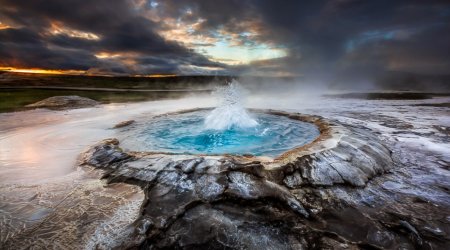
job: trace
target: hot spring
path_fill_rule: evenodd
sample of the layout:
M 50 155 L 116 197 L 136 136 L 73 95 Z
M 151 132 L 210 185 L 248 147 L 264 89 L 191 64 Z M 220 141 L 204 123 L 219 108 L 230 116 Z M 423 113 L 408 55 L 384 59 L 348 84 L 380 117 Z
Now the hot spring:
M 216 93 L 221 101 L 219 105 L 213 110 L 201 110 L 157 116 L 148 121 L 144 121 L 122 131 L 121 145 L 127 149 L 137 151 L 146 151 L 170 153 L 199 154 L 231 154 L 240 155 L 249 154 L 258 156 L 262 155 L 274 157 L 286 151 L 309 143 L 319 136 L 320 132 L 314 124 L 291 119 L 287 117 L 261 112 L 249 112 L 243 106 L 242 90 L 236 82 L 232 82 L 228 86 L 220 88 Z

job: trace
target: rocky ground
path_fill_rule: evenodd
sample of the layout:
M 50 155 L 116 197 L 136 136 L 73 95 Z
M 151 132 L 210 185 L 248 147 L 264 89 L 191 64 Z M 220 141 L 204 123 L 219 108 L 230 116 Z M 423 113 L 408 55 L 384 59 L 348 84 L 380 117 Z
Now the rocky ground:
M 37 102 L 26 106 L 28 108 L 45 108 L 59 110 L 66 109 L 83 108 L 90 107 L 100 104 L 96 101 L 85 97 L 75 96 L 53 96 Z
M 303 106 L 301 110 L 293 108 L 295 103 L 267 105 L 291 112 L 299 111 L 322 116 L 332 129 L 327 138 L 321 138 L 323 147 L 310 148 L 307 154 L 288 155 L 275 164 L 251 157 L 190 156 L 131 152 L 121 150 L 119 141 L 115 139 L 103 140 L 89 147 L 80 157 L 78 171 L 60 180 L 71 193 L 56 206 L 52 203 L 39 205 L 50 209 L 37 213 L 29 196 L 10 198 L 25 189 L 18 185 L 1 185 L 2 246 L 7 249 L 56 246 L 79 249 L 81 244 L 88 249 L 128 248 L 135 249 L 184 248 L 239 249 L 446 249 L 450 242 L 450 194 L 449 109 L 443 104 L 450 100 L 444 98 L 431 100 L 401 101 L 329 100 L 322 105 Z M 16 218 L 20 212 L 35 216 L 35 222 L 26 219 L 21 225 Z M 110 137 L 119 134 L 124 125 L 110 133 Z M 130 117 L 137 120 L 150 118 Z
M 140 216 L 134 223 L 135 230 L 124 235 L 118 248 L 162 248 L 297 249 L 400 248 L 444 249 L 449 242 L 447 237 L 448 225 L 444 220 L 450 209 L 415 197 L 396 195 L 397 202 L 378 185 L 367 185 L 370 179 L 379 176 L 378 183 L 392 169 L 397 162 L 391 157 L 391 152 L 378 138 L 362 128 L 340 126 L 336 124 L 324 124 L 321 133 L 328 136 L 314 141 L 318 148 L 310 149 L 302 148 L 296 152 L 289 153 L 272 162 L 259 161 L 252 157 L 195 157 L 187 155 L 172 155 L 145 153 L 126 153 L 120 148 L 118 139 L 110 139 L 101 142 L 82 154 L 80 164 L 106 170 L 104 177 L 110 183 L 127 183 L 140 186 L 144 191 L 146 197 L 140 210 Z M 279 113 L 286 116 L 290 113 Z

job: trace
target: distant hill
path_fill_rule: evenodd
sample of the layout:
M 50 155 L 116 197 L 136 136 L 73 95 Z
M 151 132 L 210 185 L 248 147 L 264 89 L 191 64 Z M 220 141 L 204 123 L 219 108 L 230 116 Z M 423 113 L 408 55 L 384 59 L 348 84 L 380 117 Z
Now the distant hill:
M 2 71 L 0 74 L 0 87 L 66 87 L 89 88 L 105 88 L 128 89 L 161 89 L 165 90 L 182 89 L 204 89 L 219 84 L 223 84 L 232 78 L 231 76 L 178 76 L 156 77 L 130 77 L 120 76 L 116 77 L 100 76 L 66 75 L 56 75 L 9 72 Z
M 330 87 L 337 90 L 370 91 L 408 91 L 431 92 L 450 92 L 450 74 L 444 75 L 431 75 L 393 71 L 385 72 L 384 70 L 376 73 L 372 72 L 370 76 L 346 74 L 341 75 L 332 83 Z
M 376 85 L 382 89 L 405 90 L 423 91 L 434 92 L 450 92 L 450 74 L 446 75 L 433 75 L 419 74 L 400 72 L 390 72 L 376 80 Z

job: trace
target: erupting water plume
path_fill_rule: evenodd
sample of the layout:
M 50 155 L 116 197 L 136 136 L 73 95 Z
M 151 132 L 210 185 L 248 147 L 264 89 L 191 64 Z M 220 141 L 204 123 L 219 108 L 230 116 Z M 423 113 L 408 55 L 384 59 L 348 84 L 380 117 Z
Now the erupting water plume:
M 261 112 L 249 113 L 243 106 L 243 90 L 237 81 L 233 80 L 227 86 L 219 88 L 215 93 L 221 99 L 219 104 L 213 111 L 200 110 L 152 118 L 151 123 L 144 123 L 140 126 L 135 126 L 132 130 L 126 131 L 121 142 L 122 147 L 135 151 L 156 151 L 193 154 L 247 154 L 271 156 L 275 156 L 296 146 L 301 146 L 314 140 L 320 133 L 314 124 L 291 119 L 287 117 Z
M 250 116 L 244 107 L 242 102 L 244 98 L 242 89 L 239 84 L 236 80 L 232 80 L 227 86 L 218 88 L 216 93 L 221 99 L 220 104 L 206 116 L 204 123 L 206 129 L 221 130 L 225 130 L 233 128 L 248 128 L 257 126 L 258 122 Z

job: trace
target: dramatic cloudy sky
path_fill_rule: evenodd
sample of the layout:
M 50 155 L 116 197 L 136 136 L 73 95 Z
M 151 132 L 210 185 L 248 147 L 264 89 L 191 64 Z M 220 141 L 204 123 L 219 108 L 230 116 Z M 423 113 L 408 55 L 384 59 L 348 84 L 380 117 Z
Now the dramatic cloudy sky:
M 0 65 L 22 68 L 66 69 L 87 70 L 91 73 L 160 74 L 227 74 L 320 77 L 324 79 L 342 77 L 347 75 L 366 76 L 394 71 L 421 74 L 450 74 L 450 1 L 418 0 L 393 1 L 379 0 L 370 1 L 348 0 L 309 1 L 249 0 L 99 0 L 91 1 L 69 0 L 0 0 Z

